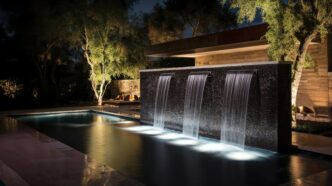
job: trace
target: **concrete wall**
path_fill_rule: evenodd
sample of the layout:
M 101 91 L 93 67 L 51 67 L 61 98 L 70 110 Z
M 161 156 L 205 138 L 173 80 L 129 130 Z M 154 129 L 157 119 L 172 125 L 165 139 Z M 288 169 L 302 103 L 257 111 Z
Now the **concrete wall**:
M 290 145 L 291 136 L 290 95 L 290 79 L 291 67 L 290 63 L 286 63 L 267 62 L 265 63 L 258 63 L 247 65 L 220 65 L 211 67 L 207 66 L 201 67 L 190 67 L 148 70 L 142 70 L 140 74 L 141 82 L 141 122 L 149 124 L 153 124 L 156 90 L 159 76 L 163 73 L 174 73 L 175 75 L 170 84 L 170 90 L 164 118 L 165 120 L 165 127 L 174 130 L 182 131 L 183 123 L 185 92 L 188 75 L 192 72 L 203 71 L 207 71 L 211 72 L 211 77 L 207 80 L 204 92 L 200 122 L 199 135 L 219 139 L 220 139 L 221 121 L 222 117 L 224 85 L 227 71 L 232 70 L 253 70 L 257 71 L 256 76 L 252 82 L 250 91 L 248 113 L 247 118 L 246 145 L 277 151 Z
M 321 113 L 328 115 L 330 111 L 329 107 L 332 105 L 332 85 L 332 73 L 328 73 L 328 45 L 326 40 L 320 44 L 312 44 L 309 48 L 309 52 L 316 64 L 316 67 L 311 69 L 304 69 L 299 88 L 297 99 L 297 106 L 305 106 L 309 108 L 315 109 L 316 112 Z M 235 64 L 239 63 L 260 62 L 267 61 L 268 59 L 267 50 L 255 50 L 257 51 L 240 52 L 236 53 L 222 54 L 213 55 L 201 57 L 197 57 L 195 60 L 195 65 L 198 66 L 210 65 L 223 64 Z

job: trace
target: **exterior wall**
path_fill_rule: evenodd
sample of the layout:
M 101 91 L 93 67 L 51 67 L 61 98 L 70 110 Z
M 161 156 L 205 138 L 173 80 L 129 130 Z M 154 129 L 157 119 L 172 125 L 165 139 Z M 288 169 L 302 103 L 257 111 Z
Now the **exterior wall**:
M 330 110 L 329 108 L 332 104 L 332 91 L 328 91 L 332 89 L 332 73 L 328 73 L 328 49 L 326 41 L 320 44 L 314 44 L 309 47 L 309 52 L 316 64 L 316 67 L 312 69 L 304 69 L 301 80 L 298 93 L 297 102 L 297 106 L 305 106 L 314 110 L 318 113 L 323 114 L 329 114 Z M 230 64 L 256 62 L 268 61 L 267 50 L 260 50 L 244 52 L 224 54 L 220 54 L 208 56 L 198 57 L 195 60 L 195 65 L 198 66 L 210 65 L 223 64 Z
M 257 62 L 264 62 L 269 61 L 266 50 L 258 50 L 256 51 L 252 51 L 235 53 L 221 54 L 213 55 L 209 56 L 197 57 L 195 60 L 195 66 L 213 65 L 220 64 L 234 64 L 238 63 Z
M 299 87 L 297 102 L 298 105 L 302 105 L 312 109 L 319 114 L 324 114 L 329 115 L 329 108 L 328 110 L 329 104 L 329 83 L 330 79 L 328 75 L 328 70 L 327 47 L 327 43 L 323 42 L 322 44 L 315 44 L 310 46 L 309 51 L 310 55 L 315 62 L 316 66 L 312 69 L 304 69 Z
M 140 70 L 141 86 L 141 103 L 140 118 L 141 122 L 152 125 L 154 121 L 155 99 L 157 92 L 158 80 L 159 76 L 165 73 L 171 73 L 175 75 L 170 81 L 167 104 L 164 110 L 163 117 L 165 128 L 181 131 L 183 130 L 185 96 L 187 79 L 190 74 L 196 72 L 209 72 L 211 76 L 207 80 L 205 85 L 199 120 L 199 135 L 220 140 L 223 109 L 227 108 L 224 98 L 225 83 L 227 74 L 230 70 L 239 72 L 244 71 L 255 72 L 251 82 L 249 94 L 248 108 L 246 118 L 245 143 L 246 145 L 275 151 L 279 151 L 283 149 L 287 149 L 291 143 L 291 63 L 266 62 L 264 63 L 254 63 L 246 65 L 226 65 L 198 67 L 187 67 L 160 69 Z
M 106 97 L 114 98 L 119 95 L 125 95 L 123 96 L 129 95 L 133 95 L 131 96 L 138 95 L 136 96 L 140 97 L 140 80 L 115 80 L 111 82 L 111 83 L 108 87 L 108 89 L 110 93 L 111 94 Z

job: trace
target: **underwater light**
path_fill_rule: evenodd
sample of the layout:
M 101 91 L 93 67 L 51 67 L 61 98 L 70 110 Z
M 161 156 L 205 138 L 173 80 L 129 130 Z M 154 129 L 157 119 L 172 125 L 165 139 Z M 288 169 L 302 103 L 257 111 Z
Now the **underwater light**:
M 184 139 L 178 139 L 171 141 L 172 144 L 177 145 L 181 145 L 185 146 L 190 145 L 197 145 L 198 143 L 198 141 L 193 139 L 188 139 L 182 138 Z
M 193 149 L 198 151 L 201 152 L 218 152 L 222 151 L 223 152 L 228 151 L 226 152 L 230 151 L 234 151 L 235 149 L 236 148 L 229 146 L 231 145 L 227 145 L 218 143 L 207 143 L 205 144 L 204 144 L 193 147 Z
M 135 122 L 127 120 L 123 120 L 123 121 L 114 122 L 113 124 L 130 124 L 135 123 Z
M 165 140 L 171 140 L 176 139 L 183 138 L 183 135 L 172 133 L 167 133 L 163 134 L 156 136 L 157 138 Z
M 257 156 L 253 153 L 245 151 L 239 151 L 237 152 L 231 152 L 226 154 L 225 156 L 230 159 L 234 160 L 243 161 L 256 159 L 259 157 Z
M 163 131 L 155 129 L 151 129 L 149 130 L 137 131 L 140 133 L 150 135 L 158 135 L 164 133 Z
M 124 128 L 125 130 L 134 131 L 139 131 L 150 130 L 154 128 L 150 126 L 132 126 L 134 127 L 130 127 Z

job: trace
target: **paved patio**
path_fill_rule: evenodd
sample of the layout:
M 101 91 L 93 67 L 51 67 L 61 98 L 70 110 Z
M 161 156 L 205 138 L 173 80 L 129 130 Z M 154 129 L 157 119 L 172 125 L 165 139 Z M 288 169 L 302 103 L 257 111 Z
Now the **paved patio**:
M 35 185 L 37 186 L 54 185 L 70 186 L 77 185 L 143 185 L 142 184 L 125 176 L 108 166 L 99 163 L 82 153 L 29 127 L 19 124 L 14 118 L 0 118 L 0 180 L 7 185 L 16 185 L 20 186 Z

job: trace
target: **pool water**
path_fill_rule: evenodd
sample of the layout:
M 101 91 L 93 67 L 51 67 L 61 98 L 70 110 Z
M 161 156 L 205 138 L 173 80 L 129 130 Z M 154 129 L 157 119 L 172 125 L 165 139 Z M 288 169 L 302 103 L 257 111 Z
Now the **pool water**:
M 235 147 L 207 139 L 193 140 L 173 131 L 162 131 L 149 126 L 142 125 L 137 122 L 115 116 L 90 112 L 81 112 L 77 113 L 70 113 L 24 116 L 16 117 L 19 121 L 45 134 L 70 146 L 102 163 L 106 164 L 127 176 L 135 179 L 147 185 L 169 186 L 186 185 L 194 186 L 199 185 L 277 185 L 289 182 L 295 179 L 311 175 L 325 170 L 332 169 L 332 160 L 326 156 L 318 158 L 309 153 L 300 152 L 276 153 L 251 149 L 243 151 Z

